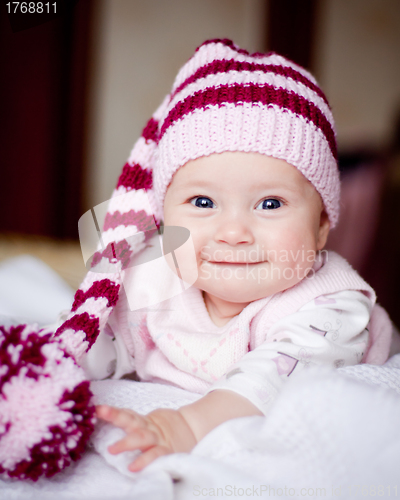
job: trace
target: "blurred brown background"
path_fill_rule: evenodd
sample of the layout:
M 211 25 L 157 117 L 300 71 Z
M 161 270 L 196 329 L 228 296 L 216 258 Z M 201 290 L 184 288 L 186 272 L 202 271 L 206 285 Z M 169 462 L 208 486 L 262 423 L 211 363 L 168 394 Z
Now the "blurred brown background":
M 396 0 L 80 0 L 59 18 L 32 28 L 13 33 L 7 15 L 5 3 L 1 3 L 0 36 L 0 152 L 0 259 L 28 251 L 46 261 L 76 288 L 85 271 L 77 243 L 77 221 L 85 211 L 109 198 L 121 168 L 142 128 L 169 88 L 178 69 L 192 54 L 195 48 L 207 38 L 230 38 L 249 51 L 277 51 L 312 70 L 330 101 L 336 121 L 343 182 L 342 215 L 340 225 L 330 236 L 329 246 L 345 256 L 377 290 L 379 300 L 389 311 L 396 323 L 400 323 L 400 204 L 400 2 Z

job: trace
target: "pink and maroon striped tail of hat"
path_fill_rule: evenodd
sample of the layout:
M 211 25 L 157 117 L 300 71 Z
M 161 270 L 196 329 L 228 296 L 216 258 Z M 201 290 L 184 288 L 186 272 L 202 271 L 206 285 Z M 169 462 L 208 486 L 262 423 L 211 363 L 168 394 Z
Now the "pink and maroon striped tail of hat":
M 92 267 L 86 276 L 80 288 L 76 293 L 69 318 L 57 329 L 55 336 L 61 341 L 63 346 L 79 363 L 84 355 L 91 347 L 106 324 L 109 316 L 118 300 L 125 271 L 132 257 L 144 248 L 148 239 L 159 227 L 162 213 L 156 201 L 153 186 L 154 157 L 157 147 L 158 127 L 160 112 L 165 107 L 166 99 L 149 121 L 133 148 L 126 164 L 124 165 L 108 207 L 101 236 L 103 248 L 94 255 L 91 263 Z M 114 272 L 104 272 L 108 265 Z

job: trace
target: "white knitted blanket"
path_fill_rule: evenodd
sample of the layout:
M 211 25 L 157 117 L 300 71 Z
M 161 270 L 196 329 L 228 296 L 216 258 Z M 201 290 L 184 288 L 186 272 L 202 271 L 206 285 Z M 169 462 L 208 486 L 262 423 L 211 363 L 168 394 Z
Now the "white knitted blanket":
M 217 428 L 200 442 L 191 454 L 178 454 L 162 457 L 140 473 L 129 473 L 126 468 L 133 455 L 127 453 L 113 458 L 106 450 L 108 444 L 118 439 L 121 431 L 107 424 L 101 424 L 92 439 L 92 446 L 80 462 L 51 479 L 41 479 L 36 483 L 5 480 L 0 483 L 0 498 L 9 499 L 135 499 L 158 500 L 200 498 L 208 497 L 257 498 L 329 497 L 354 498 L 365 496 L 393 497 L 400 495 L 400 355 L 396 355 L 383 366 L 362 365 L 341 369 L 336 372 L 310 369 L 288 383 L 268 417 L 249 417 L 230 421 Z M 176 388 L 155 384 L 108 380 L 92 383 L 97 402 L 130 408 L 146 413 L 158 407 L 175 408 L 195 400 L 199 396 Z

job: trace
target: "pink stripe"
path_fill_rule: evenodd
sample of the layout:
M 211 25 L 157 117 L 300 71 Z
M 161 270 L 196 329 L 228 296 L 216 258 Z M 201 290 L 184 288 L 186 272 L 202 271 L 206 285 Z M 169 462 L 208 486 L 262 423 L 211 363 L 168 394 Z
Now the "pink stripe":
M 152 141 L 157 142 L 158 130 L 158 121 L 157 121 L 153 118 L 151 118 L 146 125 L 142 132 L 142 135 L 146 141 L 147 142 Z
M 113 229 L 121 225 L 128 226 L 133 225 L 137 227 L 138 231 L 145 231 L 153 229 L 157 229 L 156 228 L 155 220 L 153 215 L 149 215 L 143 210 L 138 211 L 130 210 L 129 212 L 121 213 L 117 211 L 111 214 L 107 213 L 105 220 L 104 226 L 103 230 Z
M 173 123 L 196 110 L 206 108 L 210 106 L 217 106 L 221 107 L 228 103 L 260 103 L 264 105 L 276 105 L 285 110 L 289 110 L 294 113 L 303 117 L 312 123 L 323 132 L 329 145 L 333 156 L 337 160 L 337 150 L 335 136 L 331 125 L 322 113 L 317 106 L 303 97 L 293 92 L 281 88 L 277 89 L 268 84 L 260 86 L 253 84 L 247 84 L 245 85 L 237 84 L 232 86 L 226 85 L 217 87 L 211 87 L 204 90 L 196 92 L 177 104 L 169 113 L 162 126 L 159 139 L 160 141 L 166 131 Z
M 136 189 L 134 190 L 143 189 L 147 190 L 152 188 L 152 171 L 143 169 L 139 164 L 130 165 L 129 163 L 126 163 L 123 168 L 122 172 L 118 180 L 117 189 L 121 186 L 125 187 L 127 190 Z
M 171 97 L 171 102 L 175 95 L 188 85 L 202 78 L 220 73 L 227 73 L 231 71 L 243 71 L 254 72 L 273 73 L 293 80 L 298 83 L 302 84 L 313 91 L 323 99 L 329 107 L 329 104 L 326 97 L 320 88 L 302 74 L 290 67 L 280 66 L 280 65 L 252 63 L 244 61 L 237 61 L 233 59 L 228 60 L 222 59 L 224 60 L 216 60 L 206 65 L 201 67 L 192 75 L 185 80 L 175 91 Z
M 108 279 L 103 280 L 94 282 L 92 286 L 85 292 L 79 289 L 77 291 L 74 298 L 74 302 L 72 306 L 72 312 L 76 311 L 88 298 L 107 298 L 108 302 L 106 307 L 112 307 L 116 305 L 118 298 L 119 290 L 120 286 L 114 283 Z
M 58 328 L 56 332 L 56 336 L 60 336 L 65 330 L 70 329 L 77 331 L 82 330 L 86 335 L 86 339 L 89 345 L 88 350 L 93 344 L 97 338 L 99 334 L 99 319 L 96 317 L 90 317 L 88 313 L 87 312 L 80 314 L 76 315 L 66 321 Z

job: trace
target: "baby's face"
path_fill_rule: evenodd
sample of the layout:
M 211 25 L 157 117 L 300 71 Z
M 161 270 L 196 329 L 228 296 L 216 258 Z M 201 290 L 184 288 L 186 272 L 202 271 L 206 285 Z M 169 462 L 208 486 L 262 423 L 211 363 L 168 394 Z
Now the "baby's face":
M 195 249 L 198 277 L 194 285 L 206 293 L 227 301 L 239 303 L 250 302 L 284 290 L 301 281 L 313 265 L 316 252 L 324 247 L 329 230 L 329 222 L 318 193 L 308 180 L 293 166 L 284 161 L 256 153 L 226 152 L 190 161 L 176 172 L 167 191 L 164 204 L 164 226 L 182 226 L 190 230 Z M 181 256 L 178 264 L 182 265 Z

